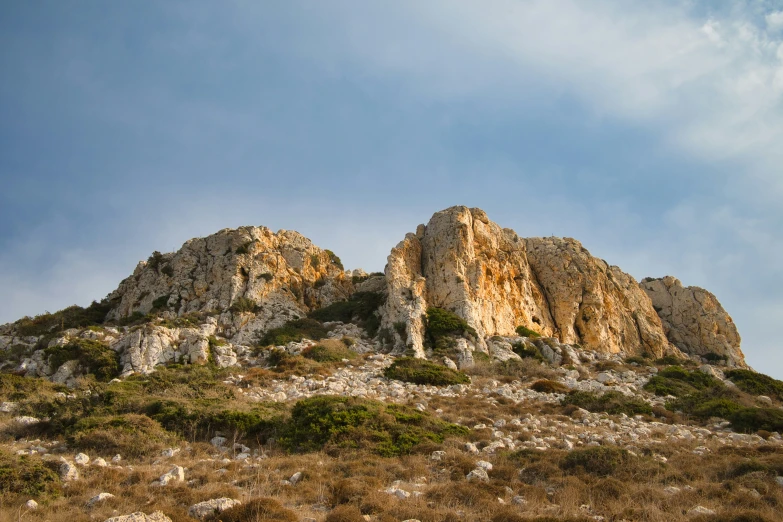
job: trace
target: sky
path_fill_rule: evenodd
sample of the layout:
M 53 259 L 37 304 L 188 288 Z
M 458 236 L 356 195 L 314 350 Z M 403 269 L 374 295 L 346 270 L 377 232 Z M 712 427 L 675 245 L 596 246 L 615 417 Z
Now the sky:
M 297 1 L 276 2 L 189 0 L 119 2 L 40 0 L 0 3 L 0 323 L 101 299 L 154 250 L 174 251 L 190 238 L 245 224 L 296 230 L 340 255 L 346 267 L 381 271 L 391 248 L 435 212 L 453 205 L 481 207 L 492 220 L 525 236 L 563 236 L 578 238 L 588 250 L 639 279 L 669 275 L 714 293 L 737 324 L 748 363 L 758 370 L 783 379 L 783 355 L 778 338 L 783 317 L 783 4 L 783 0 L 492 0 Z

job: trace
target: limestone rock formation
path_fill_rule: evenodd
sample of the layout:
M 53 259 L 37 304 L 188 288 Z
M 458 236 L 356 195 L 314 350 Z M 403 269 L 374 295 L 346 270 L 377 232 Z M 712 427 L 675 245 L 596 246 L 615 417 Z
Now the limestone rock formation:
M 208 237 L 189 240 L 178 252 L 166 254 L 155 253 L 146 261 L 140 262 L 132 276 L 124 280 L 108 298 L 114 305 L 108 316 L 111 320 L 127 317 L 136 312 L 145 314 L 153 310 L 167 310 L 179 315 L 194 311 L 230 310 L 231 306 L 240 318 L 235 326 L 237 330 L 247 329 L 246 321 L 253 321 L 252 330 L 263 329 L 276 320 L 280 324 L 290 315 L 296 317 L 308 311 L 348 297 L 354 289 L 350 276 L 346 275 L 338 258 L 330 251 L 320 249 L 298 232 L 282 230 L 276 233 L 265 227 L 241 227 L 237 229 L 225 229 Z M 240 315 L 254 304 L 257 308 L 253 317 Z
M 726 357 L 728 365 L 746 366 L 740 346 L 740 336 L 733 321 L 712 293 L 698 287 L 683 287 L 679 280 L 671 276 L 660 278 L 646 278 L 639 284 L 650 298 L 655 309 L 660 317 L 668 339 L 684 353 L 702 356 L 710 354 Z
M 429 307 L 446 308 L 463 318 L 477 333 L 478 340 L 476 348 L 486 352 L 485 337 L 514 335 L 515 327 L 523 325 L 545 336 L 557 337 L 561 342 L 575 344 L 604 353 L 648 353 L 658 356 L 673 349 L 667 340 L 660 321 L 648 298 L 632 277 L 594 257 L 575 240 L 548 238 L 521 239 L 512 230 L 503 229 L 488 219 L 483 210 L 464 207 L 453 207 L 434 214 L 427 226 L 420 226 L 416 234 L 410 234 L 391 251 L 386 269 L 388 299 L 382 311 L 384 328 L 394 332 L 396 350 L 408 348 L 418 355 L 423 355 L 424 314 Z
M 526 242 L 531 268 L 544 291 L 558 337 L 564 343 L 577 343 L 600 352 L 617 353 L 648 353 L 660 357 L 670 348 L 659 318 L 646 294 L 640 290 L 634 278 L 602 260 L 594 257 L 576 240 L 569 238 L 528 238 Z

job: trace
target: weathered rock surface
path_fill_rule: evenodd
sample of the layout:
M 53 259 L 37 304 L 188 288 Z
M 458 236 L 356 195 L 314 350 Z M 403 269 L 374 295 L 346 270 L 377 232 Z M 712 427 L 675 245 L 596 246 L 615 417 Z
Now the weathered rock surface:
M 221 513 L 226 510 L 241 504 L 239 500 L 224 497 L 205 501 L 189 506 L 188 515 L 199 520 L 204 520 L 214 515 Z
M 576 240 L 568 238 L 528 238 L 526 242 L 530 265 L 546 296 L 546 300 L 554 322 L 554 329 L 561 342 L 573 344 L 577 343 L 594 350 L 611 353 L 637 353 L 646 352 L 659 357 L 670 349 L 659 318 L 646 294 L 640 290 L 634 278 L 602 260 L 594 257 Z
M 426 227 L 421 225 L 415 234 L 410 234 L 391 251 L 386 269 L 388 299 L 382 311 L 384 327 L 395 334 L 395 350 L 411 349 L 419 356 L 423 356 L 423 315 L 429 307 L 445 308 L 462 317 L 478 334 L 477 348 L 486 352 L 485 338 L 493 335 L 512 336 L 517 326 L 523 325 L 545 336 L 555 336 L 563 343 L 576 344 L 604 353 L 649 353 L 658 356 L 673 349 L 666 338 L 660 320 L 647 296 L 632 277 L 594 257 L 575 240 L 552 238 L 521 239 L 511 230 L 503 229 L 489 220 L 483 210 L 464 207 L 453 207 L 434 214 Z M 401 335 L 401 324 L 405 325 L 405 336 Z
M 348 297 L 353 289 L 351 278 L 343 270 L 338 258 L 329 251 L 318 248 L 298 232 L 282 230 L 276 233 L 265 227 L 241 227 L 237 229 L 224 229 L 213 235 L 188 241 L 175 253 L 152 255 L 149 260 L 140 262 L 131 276 L 123 281 L 108 298 L 116 304 L 109 314 L 110 318 L 118 319 L 138 312 L 145 314 L 156 308 L 169 310 L 180 315 L 194 311 L 227 310 L 240 298 L 252 300 L 260 307 L 254 315 L 237 312 L 236 330 L 242 330 L 251 321 L 254 330 L 282 324 L 290 315 L 299 316 L 309 310 Z
M 701 356 L 711 353 L 726 357 L 729 365 L 745 366 L 744 356 L 740 348 L 740 336 L 732 319 L 713 294 L 699 287 L 683 287 L 679 280 L 671 276 L 658 279 L 648 278 L 643 280 L 640 285 L 650 298 L 655 309 L 660 317 L 668 339 L 684 353 Z
M 149 515 L 142 512 L 136 512 L 131 514 L 108 518 L 103 522 L 172 522 L 171 519 L 160 511 L 157 511 Z

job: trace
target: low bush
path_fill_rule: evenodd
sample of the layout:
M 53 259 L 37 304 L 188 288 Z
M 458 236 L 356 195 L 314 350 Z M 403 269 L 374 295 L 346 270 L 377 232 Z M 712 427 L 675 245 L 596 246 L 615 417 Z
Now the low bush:
M 720 385 L 720 381 L 709 375 L 697 370 L 692 371 L 686 370 L 679 366 L 670 366 L 662 370 L 645 384 L 644 389 L 653 393 L 659 396 L 665 396 L 670 395 L 678 397 L 692 393 L 696 391 Z
M 577 472 L 583 472 L 599 476 L 604 477 L 614 474 L 619 467 L 623 467 L 627 465 L 631 458 L 627 450 L 612 446 L 599 446 L 583 449 L 579 449 L 569 452 L 561 462 L 560 467 L 565 471 L 570 473 Z
M 73 339 L 66 345 L 49 347 L 44 350 L 46 356 L 52 369 L 57 369 L 64 363 L 71 360 L 78 360 L 79 364 L 87 374 L 92 374 L 98 381 L 108 381 L 119 375 L 119 355 L 104 344 L 98 341 L 86 339 Z
M 318 341 L 326 337 L 329 331 L 321 322 L 312 318 L 302 318 L 289 321 L 280 327 L 271 329 L 261 337 L 260 342 L 261 346 L 268 346 L 273 345 L 277 346 L 300 341 L 305 338 Z
M 279 439 L 282 445 L 292 451 L 308 451 L 325 449 L 362 449 L 387 457 L 410 453 L 417 446 L 426 442 L 441 442 L 448 436 L 468 434 L 467 428 L 442 421 L 426 413 L 405 406 L 347 397 L 329 396 L 318 396 L 298 401 L 292 409 L 291 418 L 284 429 L 284 435 Z
M 470 379 L 463 373 L 422 359 L 410 357 L 397 358 L 389 367 L 384 370 L 384 376 L 391 379 L 418 384 L 435 385 L 437 386 L 469 383 Z
M 352 359 L 356 358 L 357 354 L 347 348 L 343 342 L 335 339 L 327 339 L 316 345 L 305 349 L 302 353 L 303 357 L 319 362 L 339 362 L 345 359 Z
M 158 454 L 162 449 L 177 444 L 178 438 L 164 429 L 160 423 L 144 415 L 132 414 L 126 414 L 109 417 L 88 417 L 77 421 L 68 431 L 68 442 L 76 449 L 111 456 L 119 453 L 125 457 L 132 458 L 146 457 Z
M 13 455 L 0 451 L 0 499 L 9 494 L 40 497 L 45 495 L 58 496 L 61 492 L 61 486 L 58 474 L 37 457 Z
M 769 432 L 783 432 L 783 410 L 772 408 L 741 408 L 729 414 L 727 418 L 731 421 L 733 430 L 751 433 L 761 430 L 765 430 Z
M 372 338 L 376 336 L 380 323 L 380 319 L 376 312 L 383 303 L 383 295 L 378 292 L 356 292 L 346 301 L 339 301 L 325 307 L 312 311 L 308 316 L 321 322 L 336 321 L 347 323 L 354 322 L 365 329 Z
M 457 336 L 469 334 L 475 335 L 476 333 L 474 329 L 468 325 L 466 321 L 451 311 L 440 308 L 432 307 L 427 309 L 425 325 L 426 330 L 425 335 L 429 338 L 430 342 L 434 345 L 437 338 L 446 335 L 455 335 Z
M 740 390 L 753 395 L 765 395 L 783 401 L 783 381 L 778 380 L 766 375 L 749 370 L 740 369 L 725 371 L 725 376 L 735 384 Z
M 337 267 L 341 270 L 344 270 L 344 267 L 342 263 L 340 258 L 332 251 L 326 248 L 325 252 L 327 255 L 331 264 L 335 265 Z
M 524 337 L 533 338 L 537 338 L 542 336 L 539 333 L 531 329 L 524 326 L 520 325 L 515 330 L 518 335 Z
M 727 355 L 721 355 L 714 352 L 709 352 L 701 356 L 710 363 L 715 364 L 725 363 L 728 359 Z
M 592 412 L 605 412 L 611 414 L 618 414 L 625 413 L 626 415 L 647 414 L 652 414 L 652 407 L 647 403 L 640 399 L 627 397 L 620 392 L 610 391 L 603 394 L 597 394 L 589 392 L 577 391 L 572 391 L 562 399 L 561 404 L 577 406 Z
M 81 328 L 93 325 L 100 325 L 104 323 L 106 317 L 112 306 L 108 300 L 103 300 L 99 302 L 94 301 L 86 308 L 74 305 L 53 313 L 48 313 L 32 317 L 24 317 L 14 323 L 19 336 L 38 336 L 50 334 L 73 328 Z
M 299 518 L 294 511 L 288 509 L 282 506 L 278 500 L 271 498 L 255 498 L 206 519 L 211 522 L 243 522 L 252 521 L 297 522 Z
M 684 359 L 671 355 L 666 355 L 654 361 L 658 365 L 681 365 L 684 363 Z
M 625 359 L 625 363 L 630 364 L 634 364 L 634 363 L 642 366 L 647 365 L 651 362 L 647 359 L 641 356 L 632 356 Z
M 739 393 L 722 385 L 717 385 L 712 387 L 682 396 L 675 400 L 671 401 L 666 404 L 667 409 L 674 411 L 681 411 L 686 414 L 702 419 L 708 419 L 712 417 L 728 418 L 733 413 L 742 408 L 741 398 Z
M 523 343 L 515 343 L 512 347 L 513 352 L 518 355 L 523 359 L 530 358 L 537 360 L 541 362 L 545 362 L 545 359 L 542 355 L 537 347 L 533 346 L 529 346 Z
M 259 307 L 257 303 L 252 299 L 245 297 L 238 297 L 232 304 L 229 309 L 231 312 L 238 313 L 245 313 L 249 312 L 254 313 L 258 311 Z

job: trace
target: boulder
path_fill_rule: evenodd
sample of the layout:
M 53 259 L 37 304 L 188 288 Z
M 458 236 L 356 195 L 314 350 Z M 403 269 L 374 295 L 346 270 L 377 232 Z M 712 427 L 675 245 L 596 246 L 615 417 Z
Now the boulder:
M 221 513 L 226 510 L 241 504 L 239 500 L 224 497 L 201 502 L 191 506 L 188 511 L 188 515 L 199 520 L 204 520 L 214 515 Z
M 137 512 L 127 515 L 118 516 L 107 519 L 103 522 L 172 522 L 171 519 L 160 511 L 157 511 L 149 515 L 142 512 Z

